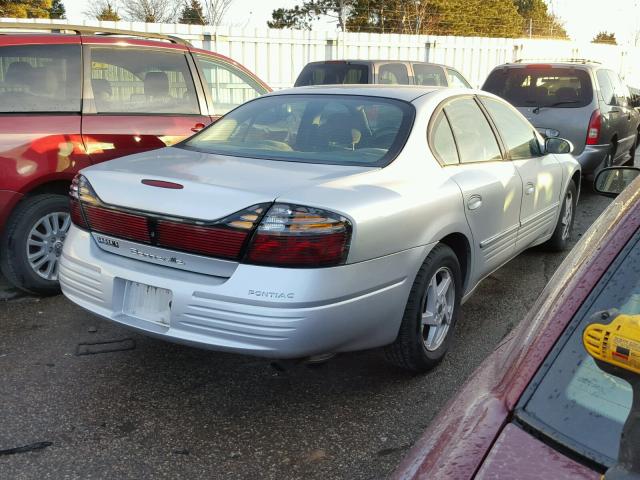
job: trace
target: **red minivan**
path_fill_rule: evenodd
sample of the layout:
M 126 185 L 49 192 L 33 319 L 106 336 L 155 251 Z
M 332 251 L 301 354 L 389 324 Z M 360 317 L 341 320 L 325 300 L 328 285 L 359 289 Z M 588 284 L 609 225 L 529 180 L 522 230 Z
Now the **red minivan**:
M 0 268 L 9 282 L 30 293 L 49 294 L 58 292 L 57 266 L 66 232 L 69 226 L 68 193 L 70 182 L 79 170 L 89 165 L 118 157 L 174 144 L 204 127 L 237 105 L 270 91 L 269 87 L 252 73 L 229 58 L 204 50 L 193 48 L 188 42 L 169 36 L 65 25 L 28 25 L 23 28 L 58 29 L 72 33 L 13 33 L 0 36 Z

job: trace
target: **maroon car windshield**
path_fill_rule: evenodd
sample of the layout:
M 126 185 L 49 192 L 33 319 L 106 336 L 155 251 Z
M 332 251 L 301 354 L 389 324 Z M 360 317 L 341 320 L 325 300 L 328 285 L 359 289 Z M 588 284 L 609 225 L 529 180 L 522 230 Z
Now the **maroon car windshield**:
M 625 314 L 640 315 L 640 232 L 636 234 L 611 266 L 584 304 L 548 358 L 542 370 L 532 382 L 517 409 L 517 416 L 521 421 L 550 439 L 573 451 L 579 456 L 602 467 L 609 467 L 616 463 L 622 427 L 631 409 L 632 393 L 630 385 L 619 378 L 607 374 L 597 367 L 582 345 L 582 333 L 587 324 L 593 322 L 594 316 L 613 309 Z

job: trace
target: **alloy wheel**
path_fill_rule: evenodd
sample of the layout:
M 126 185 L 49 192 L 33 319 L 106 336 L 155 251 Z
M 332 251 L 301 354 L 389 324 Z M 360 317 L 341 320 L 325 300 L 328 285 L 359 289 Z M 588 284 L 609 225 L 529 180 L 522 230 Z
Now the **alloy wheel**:
M 440 267 L 432 277 L 427 285 L 422 303 L 421 334 L 424 347 L 429 351 L 435 351 L 442 345 L 449 331 L 453 317 L 455 305 L 455 286 L 452 272 L 446 267 Z
M 564 213 L 561 220 L 562 230 L 562 240 L 566 240 L 569 238 L 571 229 L 573 213 L 573 197 L 572 192 L 568 191 L 565 197 Z
M 27 257 L 30 267 L 41 277 L 47 280 L 54 281 L 58 281 L 58 266 L 59 258 L 62 252 L 63 243 L 70 226 L 70 217 L 68 213 L 64 212 L 54 212 L 48 214 L 41 218 L 35 223 L 28 236 L 26 248 L 27 252 Z

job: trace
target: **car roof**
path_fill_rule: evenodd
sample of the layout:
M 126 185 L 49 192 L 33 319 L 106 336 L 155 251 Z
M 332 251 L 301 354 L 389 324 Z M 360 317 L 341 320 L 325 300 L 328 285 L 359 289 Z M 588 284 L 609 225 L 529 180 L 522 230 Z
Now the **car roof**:
M 445 68 L 455 69 L 456 68 L 446 65 L 437 63 L 421 61 L 402 59 L 338 59 L 334 60 L 325 60 L 309 62 L 306 65 L 334 64 L 346 63 L 361 64 L 393 63 L 407 63 L 428 65 L 437 66 Z
M 266 96 L 281 95 L 305 94 L 322 95 L 338 95 L 369 96 L 389 98 L 410 102 L 426 94 L 445 89 L 447 87 L 403 85 L 358 84 L 352 85 L 338 84 L 336 85 L 324 85 L 295 87 L 277 91 L 266 95 Z
M 602 66 L 599 62 L 588 61 L 568 61 L 564 62 L 556 61 L 525 61 L 508 63 L 495 67 L 495 71 L 504 68 L 525 68 L 537 65 L 553 68 L 573 68 L 582 69 L 601 68 Z

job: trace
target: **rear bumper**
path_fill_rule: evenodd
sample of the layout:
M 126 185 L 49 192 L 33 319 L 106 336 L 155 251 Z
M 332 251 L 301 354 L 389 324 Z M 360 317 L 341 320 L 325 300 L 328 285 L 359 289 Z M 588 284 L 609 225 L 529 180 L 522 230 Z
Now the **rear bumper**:
M 330 268 L 306 269 L 273 268 L 239 264 L 229 278 L 224 278 L 178 270 L 124 257 L 103 251 L 88 233 L 72 226 L 65 242 L 59 275 L 62 292 L 73 302 L 98 315 L 161 339 L 209 349 L 276 358 L 297 358 L 323 353 L 367 349 L 391 343 L 397 335 L 412 282 L 425 254 L 425 248 L 417 248 L 366 262 Z M 132 281 L 172 290 L 169 325 L 164 325 L 123 313 L 126 281 Z
M 580 164 L 582 168 L 583 175 L 593 173 L 602 162 L 609 151 L 610 146 L 608 143 L 604 145 L 586 145 L 582 153 L 575 157 Z

